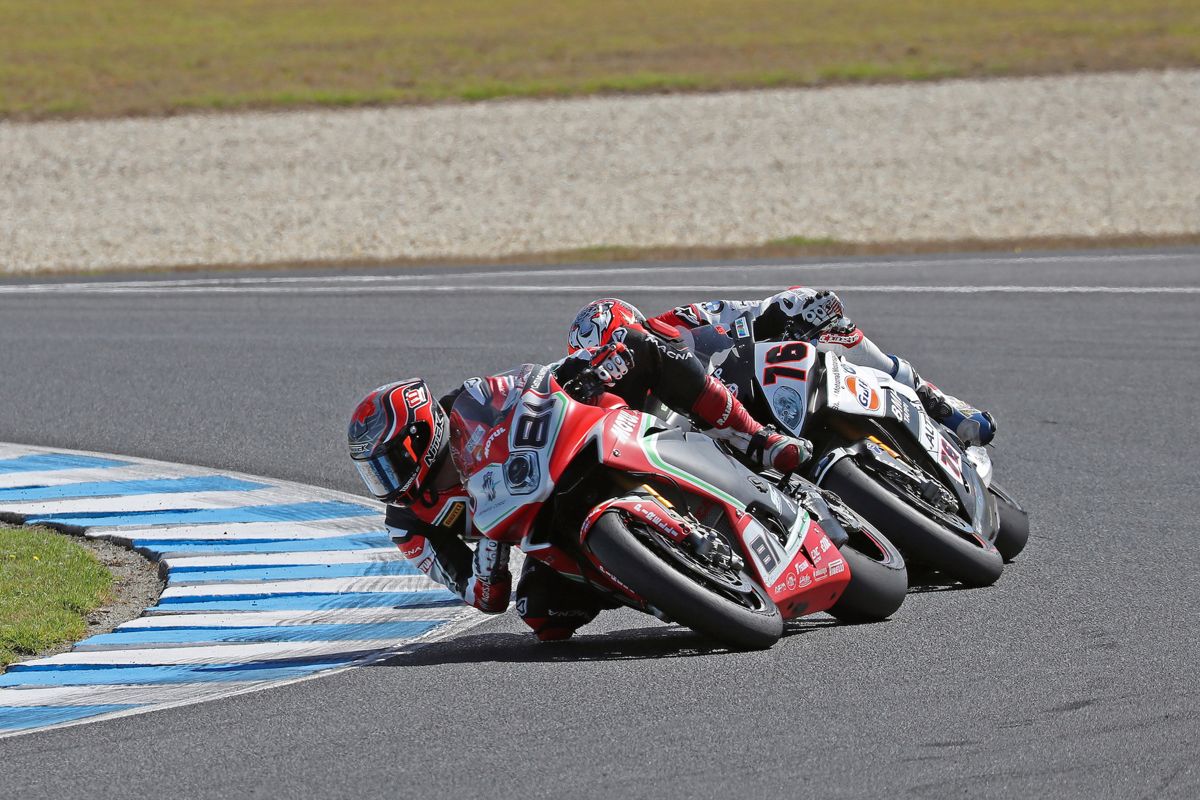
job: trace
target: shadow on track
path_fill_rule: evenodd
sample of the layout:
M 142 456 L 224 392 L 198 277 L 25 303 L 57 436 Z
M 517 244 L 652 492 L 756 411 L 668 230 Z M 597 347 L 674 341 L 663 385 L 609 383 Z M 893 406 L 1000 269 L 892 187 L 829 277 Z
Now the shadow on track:
M 594 635 L 578 634 L 567 641 L 541 643 L 530 633 L 490 633 L 468 634 L 422 647 L 410 653 L 403 653 L 380 663 L 374 667 L 406 667 L 488 662 L 499 663 L 542 663 L 632 660 L 699 657 L 732 652 L 687 629 L 672 625 L 625 629 Z M 835 619 L 802 619 L 785 623 L 784 639 L 840 625 Z
M 966 591 L 973 588 L 960 583 L 953 579 L 943 575 L 938 571 L 918 566 L 909 566 L 909 583 L 908 594 L 920 594 L 936 592 L 951 592 Z

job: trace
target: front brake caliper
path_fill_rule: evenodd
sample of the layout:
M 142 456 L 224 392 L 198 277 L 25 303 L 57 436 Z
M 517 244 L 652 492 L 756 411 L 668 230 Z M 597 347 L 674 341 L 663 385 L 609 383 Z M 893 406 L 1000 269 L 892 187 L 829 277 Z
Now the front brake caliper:
M 954 496 L 936 480 L 926 480 L 920 487 L 920 495 L 923 500 L 941 511 L 950 512 L 954 511 L 958 505 Z

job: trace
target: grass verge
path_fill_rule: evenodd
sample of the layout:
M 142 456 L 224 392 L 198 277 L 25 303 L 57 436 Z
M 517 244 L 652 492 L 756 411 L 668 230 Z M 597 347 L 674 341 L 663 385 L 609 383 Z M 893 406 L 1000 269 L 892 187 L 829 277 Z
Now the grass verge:
M 15 661 L 82 638 L 88 627 L 88 614 L 110 600 L 114 577 L 91 552 L 71 537 L 42 528 L 15 528 L 0 526 L 0 669 Z
M 658 92 L 912 80 L 1200 65 L 1200 3 L 1175 0 L 1073 0 L 802 0 L 560 0 L 551 4 L 536 0 L 293 0 L 53 0 L 0 0 L 0 116 L 19 118 L 159 114 L 191 109 L 357 105 L 621 92 Z

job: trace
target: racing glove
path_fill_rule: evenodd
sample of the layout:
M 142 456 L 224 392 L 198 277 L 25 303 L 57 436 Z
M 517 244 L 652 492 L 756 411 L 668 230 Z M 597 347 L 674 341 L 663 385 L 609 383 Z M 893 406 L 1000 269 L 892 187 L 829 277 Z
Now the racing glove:
M 508 567 L 510 546 L 488 539 L 482 539 L 476 547 L 472 564 L 473 572 L 472 577 L 468 579 L 463 594 L 463 600 L 485 613 L 500 613 L 506 610 L 512 590 L 512 577 Z
M 612 388 L 628 373 L 634 362 L 632 353 L 623 342 L 613 342 L 600 347 L 581 350 L 567 359 L 556 371 L 556 376 L 563 381 L 567 393 L 578 400 L 586 402 L 604 390 Z
M 839 297 L 833 292 L 829 290 L 821 290 L 803 304 L 800 311 L 800 316 L 811 330 L 818 330 L 827 326 L 840 323 L 844 316 L 844 307 Z
M 492 614 L 502 613 L 507 609 L 512 587 L 512 579 L 511 574 L 507 569 L 488 578 L 484 578 L 473 576 L 468 580 L 464 594 L 464 600 L 474 607 L 485 613 Z
M 590 361 L 590 365 L 603 385 L 608 388 L 612 388 L 620 379 L 627 375 L 633 362 L 632 355 L 624 343 L 618 342 L 612 342 L 595 350 Z

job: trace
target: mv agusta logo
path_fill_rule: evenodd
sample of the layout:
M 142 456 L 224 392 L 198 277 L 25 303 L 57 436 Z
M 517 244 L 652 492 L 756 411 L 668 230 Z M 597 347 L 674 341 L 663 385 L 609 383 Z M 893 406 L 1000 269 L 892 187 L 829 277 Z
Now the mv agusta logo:
M 865 409 L 873 411 L 878 410 L 881 404 L 879 394 L 869 385 L 865 382 L 854 376 L 850 376 L 846 378 L 846 385 L 849 391 L 855 396 L 857 400 Z
M 624 439 L 628 438 L 634 435 L 637 425 L 637 417 L 633 414 L 622 410 L 617 416 L 613 423 L 613 428 L 617 431 L 619 438 Z

